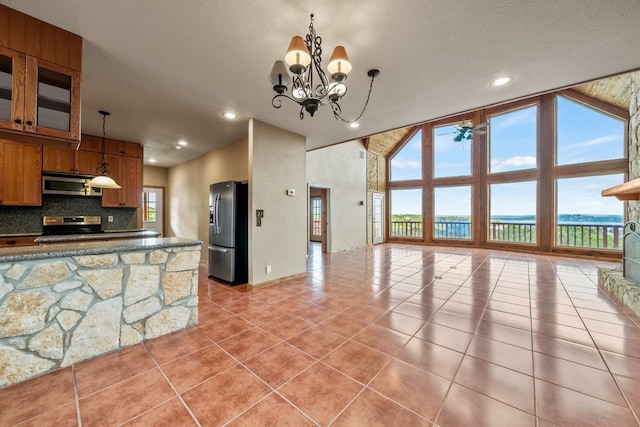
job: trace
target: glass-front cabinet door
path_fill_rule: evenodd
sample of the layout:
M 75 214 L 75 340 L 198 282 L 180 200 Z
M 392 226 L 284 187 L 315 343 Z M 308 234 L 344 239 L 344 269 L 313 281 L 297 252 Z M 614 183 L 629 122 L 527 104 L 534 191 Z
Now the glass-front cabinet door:
M 25 55 L 0 47 L 0 127 L 19 131 L 23 130 L 24 120 L 24 89 L 25 67 Z
M 31 57 L 27 57 L 25 112 L 25 131 L 56 137 L 75 140 L 80 140 L 80 73 L 66 68 Z

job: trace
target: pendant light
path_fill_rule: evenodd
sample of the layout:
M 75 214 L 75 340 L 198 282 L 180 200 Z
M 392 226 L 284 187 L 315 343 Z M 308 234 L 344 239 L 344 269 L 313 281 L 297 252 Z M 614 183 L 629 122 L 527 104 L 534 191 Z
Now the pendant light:
M 108 164 L 105 159 L 105 138 L 106 132 L 105 130 L 106 116 L 110 115 L 110 113 L 106 111 L 100 110 L 99 112 L 102 116 L 102 128 L 103 132 L 102 139 L 102 160 L 100 165 L 95 172 L 99 175 L 95 177 L 88 183 L 88 186 L 102 188 L 119 189 L 122 187 L 116 183 L 109 175 Z

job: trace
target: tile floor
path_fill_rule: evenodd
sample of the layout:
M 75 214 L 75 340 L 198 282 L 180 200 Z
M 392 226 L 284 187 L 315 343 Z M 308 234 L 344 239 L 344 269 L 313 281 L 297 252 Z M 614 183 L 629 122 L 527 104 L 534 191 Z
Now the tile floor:
M 596 287 L 596 266 L 609 263 L 496 251 L 389 244 L 327 256 L 312 250 L 307 277 L 258 290 L 224 286 L 206 278 L 206 266 L 200 268 L 200 321 L 198 326 L 90 360 L 0 391 L 0 425 L 46 426 L 266 425 L 407 426 L 637 426 L 640 412 L 640 319 L 621 308 Z

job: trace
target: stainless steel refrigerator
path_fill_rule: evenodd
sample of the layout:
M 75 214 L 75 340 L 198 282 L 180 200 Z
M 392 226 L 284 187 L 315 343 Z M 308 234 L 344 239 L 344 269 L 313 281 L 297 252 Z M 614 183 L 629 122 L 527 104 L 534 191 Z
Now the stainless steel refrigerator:
M 248 184 L 234 181 L 227 181 L 210 185 L 209 215 L 208 273 L 210 277 L 220 279 L 231 284 L 237 284 L 246 283 L 248 279 Z

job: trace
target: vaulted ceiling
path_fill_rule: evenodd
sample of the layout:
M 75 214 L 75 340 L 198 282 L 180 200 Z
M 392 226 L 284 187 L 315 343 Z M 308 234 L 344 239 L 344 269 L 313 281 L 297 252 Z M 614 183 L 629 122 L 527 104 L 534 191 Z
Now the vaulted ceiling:
M 101 135 L 100 108 L 112 112 L 106 127 L 109 137 L 143 143 L 146 163 L 153 156 L 159 166 L 172 166 L 247 135 L 247 120 L 254 118 L 307 137 L 308 150 L 383 132 L 477 108 L 640 68 L 640 2 L 636 0 L 548 0 L 526 1 L 483 0 L 465 1 L 437 0 L 323 0 L 186 0 L 0 0 L 4 4 L 84 37 L 83 68 L 82 130 L 86 133 Z M 274 60 L 282 58 L 292 36 L 306 34 L 310 12 L 315 14 L 315 29 L 322 38 L 325 62 L 336 44 L 345 45 L 353 64 L 343 105 L 344 116 L 357 116 L 366 96 L 368 69 L 379 68 L 370 104 L 357 130 L 335 120 L 327 107 L 311 118 L 299 119 L 299 107 L 291 103 L 276 110 L 271 104 L 273 92 L 267 78 Z M 488 83 L 502 74 L 514 78 L 510 84 L 496 89 Z M 223 120 L 222 112 L 230 109 L 241 115 L 234 123 Z M 179 152 L 174 148 L 181 138 L 190 144 Z
M 625 111 L 629 110 L 631 94 L 631 83 L 630 72 L 597 80 L 574 86 L 571 89 L 588 97 L 621 109 Z M 366 141 L 368 150 L 385 157 L 392 153 L 397 146 L 407 140 L 407 136 L 417 127 L 415 125 L 405 127 L 391 130 L 369 136 Z

